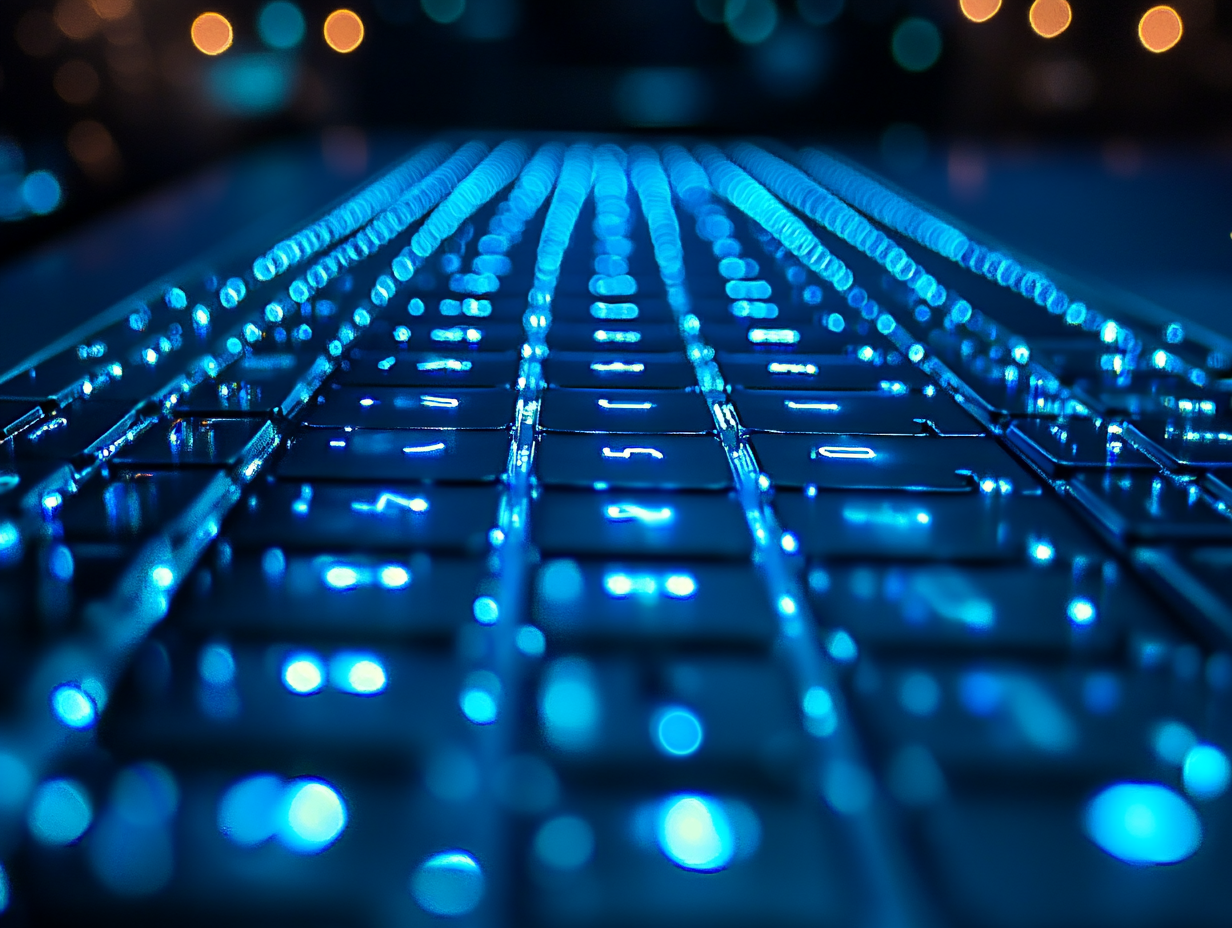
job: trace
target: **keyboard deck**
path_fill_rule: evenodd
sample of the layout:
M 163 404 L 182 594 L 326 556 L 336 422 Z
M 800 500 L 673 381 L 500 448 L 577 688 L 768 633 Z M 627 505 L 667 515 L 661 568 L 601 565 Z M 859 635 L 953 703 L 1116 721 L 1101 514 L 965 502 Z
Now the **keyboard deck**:
M 1066 281 L 821 150 L 729 145 L 446 139 L 421 146 L 264 252 L 210 262 L 150 286 L 70 339 L 56 341 L 0 381 L 0 599 L 4 604 L 0 722 L 0 904 L 12 924 L 116 924 L 606 926 L 1225 926 L 1232 920 L 1225 870 L 1232 853 L 1232 408 L 1232 347 L 1173 318 L 1141 319 L 1082 282 Z

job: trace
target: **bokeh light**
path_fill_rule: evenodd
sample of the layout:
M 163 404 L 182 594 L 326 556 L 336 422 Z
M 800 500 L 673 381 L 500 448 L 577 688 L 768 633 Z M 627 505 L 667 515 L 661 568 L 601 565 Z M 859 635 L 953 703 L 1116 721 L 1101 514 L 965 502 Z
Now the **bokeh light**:
M 778 10 L 772 0 L 727 0 L 724 13 L 728 29 L 734 38 L 743 43 L 754 45 L 764 41 L 772 35 L 778 23 Z
M 60 66 L 55 73 L 53 80 L 53 86 L 56 92 L 65 102 L 75 105 L 83 105 L 89 103 L 98 93 L 100 86 L 99 76 L 94 68 L 86 61 L 79 59 L 73 59 Z
M 1183 25 L 1180 15 L 1171 6 L 1161 5 L 1152 8 L 1145 13 L 1139 22 L 1138 33 L 1140 40 L 1145 48 L 1154 53 L 1162 53 L 1174 47 L 1181 39 L 1183 32 Z
M 1072 21 L 1072 9 L 1067 0 L 1035 0 L 1029 11 L 1029 21 L 1033 30 L 1043 38 L 1053 38 L 1063 33 L 1070 25 Z
M 422 9 L 429 19 L 440 24 L 450 24 L 460 19 L 466 10 L 466 0 L 421 0 Z
M 930 20 L 918 17 L 909 17 L 901 22 L 892 34 L 891 49 L 894 60 L 902 68 L 911 72 L 923 72 L 935 65 L 942 51 L 942 43 L 940 31 Z
M 797 0 L 796 5 L 800 17 L 807 23 L 814 26 L 826 26 L 838 19 L 845 7 L 845 0 Z
M 960 0 L 960 10 L 967 19 L 980 24 L 990 19 L 1000 11 L 1002 4 L 1002 0 Z
M 194 21 L 191 28 L 191 36 L 194 46 L 204 54 L 212 56 L 221 54 L 231 47 L 234 39 L 234 33 L 230 22 L 219 13 L 207 12 L 198 16 Z
M 451 851 L 437 854 L 424 861 L 417 869 L 411 880 L 411 891 L 417 903 L 429 913 L 440 916 L 455 917 L 467 914 L 478 906 L 485 892 L 485 881 L 482 869 L 474 857 L 463 851 Z
M 364 36 L 363 22 L 357 14 L 347 9 L 339 9 L 328 15 L 324 25 L 324 35 L 326 43 L 334 50 L 343 54 L 353 52 L 362 43 Z
M 306 29 L 304 17 L 298 6 L 288 0 L 274 0 L 262 7 L 257 19 L 257 30 L 263 42 L 271 48 L 283 50 L 294 48 L 303 41 Z

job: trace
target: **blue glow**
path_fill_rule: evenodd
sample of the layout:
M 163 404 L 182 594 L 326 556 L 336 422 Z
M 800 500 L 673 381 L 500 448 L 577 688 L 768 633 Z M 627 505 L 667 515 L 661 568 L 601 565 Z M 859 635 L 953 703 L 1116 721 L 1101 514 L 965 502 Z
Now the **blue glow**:
M 297 6 L 288 0 L 275 0 L 265 5 L 258 15 L 257 26 L 258 33 L 265 44 L 274 49 L 284 50 L 296 47 L 303 41 L 306 29 L 305 21 L 303 15 Z
M 1208 801 L 1221 796 L 1227 789 L 1232 778 L 1232 767 L 1226 754 L 1217 747 L 1207 744 L 1198 744 L 1188 751 L 1183 762 L 1182 777 L 1184 788 L 1189 795 L 1197 800 Z
M 235 681 L 236 667 L 234 657 L 230 649 L 226 645 L 216 643 L 207 645 L 201 650 L 198 659 L 198 673 L 203 681 L 212 686 L 229 686 Z
M 338 839 L 347 824 L 347 809 L 338 792 L 326 782 L 315 779 L 297 779 L 288 784 L 284 797 L 284 810 L 279 817 L 277 833 L 280 841 L 291 850 L 303 854 L 319 853 Z
M 669 507 L 662 507 L 657 509 L 644 507 L 629 503 L 608 505 L 605 509 L 605 516 L 609 522 L 621 522 L 636 521 L 644 525 L 654 526 L 661 525 L 671 522 L 674 517 L 674 511 Z
M 260 52 L 221 57 L 211 64 L 206 86 L 213 100 L 221 109 L 243 116 L 254 116 L 268 114 L 281 109 L 289 102 L 295 83 L 294 61 L 276 52 Z
M 529 657 L 539 657 L 543 655 L 546 649 L 546 640 L 542 631 L 534 626 L 528 625 L 523 625 L 518 630 L 515 637 L 515 642 L 519 651 Z
M 533 844 L 535 854 L 542 863 L 556 871 L 575 871 L 586 865 L 593 855 L 595 844 L 594 831 L 586 820 L 574 815 L 563 815 L 549 820 L 536 833 Z
M 671 574 L 666 577 L 663 583 L 664 590 L 669 596 L 679 599 L 691 598 L 697 590 L 697 583 L 691 575 L 685 574 Z
M 496 721 L 499 711 L 498 701 L 501 689 L 499 681 L 490 671 L 477 671 L 468 675 L 459 702 L 463 713 L 468 720 L 477 725 L 487 725 Z
M 53 690 L 51 697 L 52 708 L 58 720 L 67 727 L 80 730 L 91 728 L 97 720 L 97 711 L 94 701 L 76 684 L 62 684 Z
M 406 511 L 421 513 L 429 509 L 428 501 L 419 497 L 408 498 L 392 493 L 381 493 L 373 503 L 357 501 L 351 503 L 350 507 L 354 512 L 383 514 L 387 511 Z
M 42 844 L 61 846 L 74 843 L 85 833 L 93 819 L 93 807 L 88 793 L 82 784 L 68 779 L 57 779 L 45 782 L 38 787 L 33 796 L 27 811 L 27 824 L 33 837 Z
M 329 674 L 331 684 L 340 691 L 363 696 L 379 694 L 385 690 L 387 683 L 386 670 L 376 655 L 347 653 L 341 653 L 330 659 Z
M 344 590 L 352 589 L 359 585 L 360 579 L 359 571 L 352 567 L 343 565 L 336 565 L 328 568 L 324 575 L 325 583 L 333 589 Z
M 323 688 L 325 680 L 325 667 L 320 658 L 311 653 L 300 653 L 290 656 L 284 663 L 282 673 L 283 683 L 290 692 L 301 695 L 308 695 L 318 692 Z
M 1055 549 L 1051 543 L 1047 541 L 1038 541 L 1031 544 L 1029 549 L 1032 558 L 1038 562 L 1043 563 L 1050 563 L 1055 557 Z
M 801 706 L 805 719 L 806 726 L 811 733 L 819 737 L 829 737 L 837 729 L 838 717 L 833 697 L 825 687 L 815 684 L 807 689 L 802 699 Z
M 45 215 L 52 212 L 58 208 L 62 199 L 62 191 L 60 183 L 54 174 L 45 170 L 38 170 L 27 175 L 21 185 L 21 196 L 27 208 L 36 215 Z
M 698 716 L 686 708 L 671 705 L 662 709 L 655 713 L 652 719 L 651 730 L 656 747 L 664 754 L 673 757 L 687 757 L 697 752 L 704 740 L 704 728 Z
M 1107 788 L 1090 801 L 1086 809 L 1085 824 L 1087 834 L 1095 844 L 1110 855 L 1128 863 L 1139 865 L 1173 864 L 1186 859 L 1196 852 L 1203 839 L 1201 823 L 1191 806 L 1172 790 L 1157 784 L 1121 783 Z
M 939 59 L 942 49 L 941 31 L 930 21 L 919 17 L 911 17 L 902 21 L 895 30 L 892 37 L 891 46 L 894 59 L 903 69 L 913 72 L 922 72 L 932 67 Z
M 663 803 L 658 817 L 657 838 L 660 849 L 674 864 L 686 870 L 711 872 L 723 869 L 730 863 L 735 851 L 735 843 L 730 821 L 721 803 L 714 799 L 696 795 L 683 795 L 670 798 Z
M 156 587 L 161 590 L 169 589 L 175 582 L 175 576 L 173 571 L 169 567 L 160 565 L 151 570 L 151 579 Z
M 410 585 L 411 579 L 409 571 L 401 565 L 392 564 L 382 566 L 377 573 L 380 585 L 386 589 L 402 589 Z
M 474 910 L 482 900 L 485 892 L 485 880 L 481 867 L 469 853 L 459 850 L 439 853 L 427 859 L 416 870 L 411 882 L 411 892 L 417 903 L 425 910 L 433 915 L 452 917 L 464 915 Z
M 285 785 L 280 778 L 267 774 L 259 774 L 244 779 L 231 786 L 220 799 L 217 815 L 217 826 L 221 834 L 236 844 L 246 847 L 256 846 L 273 837 L 278 831 L 278 815 L 286 790 Z
M 1067 614 L 1070 620 L 1074 625 L 1083 626 L 1088 625 L 1095 621 L 1096 615 L 1095 606 L 1088 600 L 1084 598 L 1073 598 L 1067 606 Z
M 482 625 L 494 625 L 499 617 L 499 606 L 493 598 L 488 596 L 480 596 L 473 602 L 472 611 L 475 620 Z
M 540 718 L 548 741 L 556 747 L 566 750 L 581 750 L 587 748 L 596 736 L 601 716 L 601 707 L 591 668 L 587 662 L 579 658 L 570 657 L 558 660 L 548 667 L 544 675 L 539 696 Z

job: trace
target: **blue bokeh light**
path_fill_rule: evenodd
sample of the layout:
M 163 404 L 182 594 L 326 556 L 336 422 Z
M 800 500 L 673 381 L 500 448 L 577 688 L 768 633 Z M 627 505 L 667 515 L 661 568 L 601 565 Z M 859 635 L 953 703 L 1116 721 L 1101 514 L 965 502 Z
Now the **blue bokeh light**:
M 235 784 L 224 793 L 219 804 L 217 823 L 220 833 L 240 846 L 255 846 L 271 838 L 278 830 L 278 811 L 285 793 L 285 785 L 279 777 L 269 774 L 258 774 L 244 779 Z
M 434 915 L 453 917 L 464 915 L 474 910 L 482 900 L 485 890 L 485 879 L 482 869 L 474 857 L 464 851 L 456 850 L 436 854 L 424 861 L 417 869 L 411 880 L 411 892 L 417 903 L 428 912 Z
M 83 785 L 70 779 L 54 779 L 41 784 L 35 792 L 27 813 L 27 823 L 33 837 L 41 843 L 49 845 L 68 845 L 78 840 L 89 827 L 93 819 L 93 806 L 88 793 Z
M 298 6 L 288 0 L 274 0 L 260 9 L 257 20 L 257 30 L 263 42 L 273 49 L 286 50 L 300 45 L 304 38 L 306 30 L 304 17 Z
M 1172 790 L 1158 784 L 1122 783 L 1107 788 L 1090 801 L 1086 809 L 1085 822 L 1087 835 L 1105 852 L 1125 862 L 1140 865 L 1173 864 L 1189 858 L 1200 847 L 1203 837 L 1201 823 L 1191 806 Z
M 652 732 L 655 745 L 664 754 L 671 757 L 685 757 L 696 753 L 702 745 L 704 738 L 704 728 L 698 716 L 687 708 L 676 706 L 668 706 L 655 713 L 652 720 Z
M 288 784 L 284 797 L 284 810 L 278 823 L 278 837 L 283 844 L 295 852 L 306 854 L 318 853 L 335 842 L 347 824 L 347 809 L 339 793 L 326 782 L 315 779 L 299 779 Z
M 735 853 L 735 840 L 729 819 L 721 803 L 712 798 L 695 795 L 681 795 L 665 800 L 660 810 L 656 837 L 660 848 L 671 861 L 683 869 L 704 872 L 716 871 L 727 867 Z
M 92 727 L 97 719 L 97 710 L 93 699 L 77 684 L 63 684 L 53 691 L 51 697 L 52 709 L 59 721 L 70 728 L 82 730 Z

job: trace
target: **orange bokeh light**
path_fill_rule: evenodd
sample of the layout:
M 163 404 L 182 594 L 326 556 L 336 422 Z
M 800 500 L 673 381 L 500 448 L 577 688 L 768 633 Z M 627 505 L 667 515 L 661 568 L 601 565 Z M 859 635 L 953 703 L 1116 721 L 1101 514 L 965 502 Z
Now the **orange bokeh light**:
M 341 53 L 350 53 L 360 46 L 364 37 L 364 25 L 359 16 L 351 10 L 339 9 L 328 15 L 324 25 L 324 35 L 326 43 L 334 50 Z
M 1035 0 L 1030 9 L 1029 14 L 1030 24 L 1036 33 L 1045 38 L 1053 38 L 1064 32 L 1070 25 L 1072 21 L 1072 9 L 1067 0 Z
M 1183 32 L 1182 20 L 1176 10 L 1168 6 L 1161 5 L 1152 8 L 1145 13 L 1139 23 L 1138 32 L 1140 40 L 1147 49 L 1156 53 L 1161 53 L 1174 47 L 1181 39 Z
M 1003 0 L 960 0 L 960 10 L 967 19 L 977 23 L 982 23 L 992 18 L 1001 8 Z
M 232 44 L 234 36 L 231 24 L 225 17 L 218 13 L 208 12 L 202 14 L 195 19 L 191 28 L 191 36 L 194 46 L 206 55 L 215 56 L 227 50 Z

